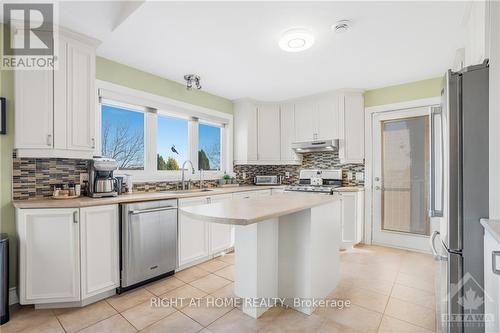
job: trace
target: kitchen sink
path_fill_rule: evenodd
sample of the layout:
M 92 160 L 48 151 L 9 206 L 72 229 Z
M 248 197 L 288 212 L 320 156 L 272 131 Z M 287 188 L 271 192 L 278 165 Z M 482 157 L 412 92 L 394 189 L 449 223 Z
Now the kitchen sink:
M 166 191 L 162 191 L 159 193 L 172 194 L 183 194 L 196 193 L 211 192 L 215 192 L 222 191 L 221 189 L 205 188 L 203 189 L 198 189 L 180 190 Z

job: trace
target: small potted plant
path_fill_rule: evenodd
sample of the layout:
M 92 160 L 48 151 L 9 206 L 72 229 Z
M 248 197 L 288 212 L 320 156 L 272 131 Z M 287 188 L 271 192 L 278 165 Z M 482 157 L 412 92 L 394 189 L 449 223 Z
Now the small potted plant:
M 221 180 L 222 185 L 223 184 L 229 184 L 231 179 L 230 175 L 229 175 L 226 173 L 225 172 Z

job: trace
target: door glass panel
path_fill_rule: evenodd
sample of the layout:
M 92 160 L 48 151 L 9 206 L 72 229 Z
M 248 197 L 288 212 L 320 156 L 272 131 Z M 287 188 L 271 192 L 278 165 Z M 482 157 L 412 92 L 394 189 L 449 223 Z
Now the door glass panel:
M 383 230 L 425 235 L 429 235 L 428 201 L 429 157 L 429 131 L 428 116 L 421 116 L 411 118 L 382 121 L 382 178 L 383 182 L 382 193 L 382 226 Z

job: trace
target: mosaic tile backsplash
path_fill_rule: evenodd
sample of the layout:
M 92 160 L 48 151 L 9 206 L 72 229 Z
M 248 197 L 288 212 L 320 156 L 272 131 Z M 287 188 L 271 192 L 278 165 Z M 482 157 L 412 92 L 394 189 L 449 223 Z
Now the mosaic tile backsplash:
M 253 184 L 253 180 L 256 175 L 281 175 L 283 178 L 283 184 L 292 184 L 298 182 L 299 174 L 300 169 L 319 169 L 342 168 L 343 172 L 343 186 L 364 186 L 364 179 L 356 179 L 354 174 L 354 178 L 348 181 L 348 172 L 360 172 L 364 173 L 364 164 L 341 164 L 338 156 L 338 152 L 317 152 L 313 153 L 303 154 L 302 165 L 235 165 L 234 170 L 238 183 L 248 185 Z M 285 178 L 286 172 L 289 172 L 289 178 Z M 245 174 L 245 179 L 242 175 Z
M 14 155 L 13 162 L 13 200 L 37 199 L 51 196 L 54 185 L 65 183 L 79 183 L 81 174 L 87 172 L 87 160 L 75 159 L 57 159 L 19 158 Z M 292 184 L 298 182 L 299 173 L 300 169 L 309 169 L 318 168 L 322 169 L 342 167 L 343 171 L 343 186 L 363 186 L 364 180 L 348 179 L 347 172 L 364 172 L 364 164 L 353 164 L 341 165 L 338 156 L 338 152 L 323 152 L 321 153 L 312 153 L 303 155 L 302 165 L 234 165 L 234 171 L 238 183 L 245 185 L 251 185 L 255 175 L 282 175 L 284 184 Z M 133 192 L 150 192 L 176 190 L 179 182 L 135 182 Z M 217 187 L 217 180 L 204 180 L 204 187 Z M 199 181 L 193 181 L 192 185 L 199 188 Z M 289 178 L 285 177 L 286 172 L 289 172 Z M 244 173 L 247 178 L 242 178 Z
M 75 159 L 57 159 L 53 158 L 49 159 L 21 158 L 13 157 L 13 199 L 17 200 L 32 199 L 51 196 L 54 185 L 65 183 L 80 183 L 80 173 L 87 172 L 87 160 Z

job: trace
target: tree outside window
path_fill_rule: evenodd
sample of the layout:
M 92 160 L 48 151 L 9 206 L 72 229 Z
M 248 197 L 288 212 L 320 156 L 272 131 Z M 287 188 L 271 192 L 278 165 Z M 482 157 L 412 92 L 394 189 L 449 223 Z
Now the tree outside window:
M 102 126 L 101 131 L 102 155 L 116 160 L 120 169 L 125 170 L 144 170 L 144 113 L 107 105 L 103 104 L 101 110 L 101 120 Z
M 180 170 L 180 166 L 188 157 L 188 122 L 187 120 L 164 116 L 158 116 L 157 129 L 157 170 Z
M 198 166 L 200 170 L 220 170 L 221 152 L 221 129 L 222 128 L 199 123 L 199 127 L 198 160 Z

